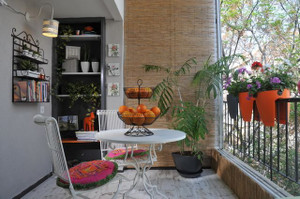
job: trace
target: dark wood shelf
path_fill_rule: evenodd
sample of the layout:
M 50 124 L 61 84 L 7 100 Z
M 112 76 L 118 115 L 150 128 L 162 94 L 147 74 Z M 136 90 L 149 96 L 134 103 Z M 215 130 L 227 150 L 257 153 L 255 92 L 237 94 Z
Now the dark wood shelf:
M 77 138 L 62 138 L 62 143 L 65 144 L 71 144 L 76 143 L 74 144 L 79 143 L 93 143 L 98 142 L 100 141 L 88 140 L 77 140 Z

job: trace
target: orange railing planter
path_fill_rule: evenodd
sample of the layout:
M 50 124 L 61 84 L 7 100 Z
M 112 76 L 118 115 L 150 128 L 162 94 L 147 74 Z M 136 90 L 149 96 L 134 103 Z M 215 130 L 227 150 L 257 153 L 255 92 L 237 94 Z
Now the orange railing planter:
M 242 92 L 240 93 L 239 94 L 239 103 L 241 114 L 242 117 L 244 121 L 249 122 L 251 121 L 252 114 L 253 108 L 253 103 L 255 99 L 255 98 L 249 96 L 248 92 Z
M 276 107 L 275 101 L 278 99 L 283 98 L 289 98 L 290 96 L 290 91 L 286 89 L 285 88 L 281 95 L 278 94 L 278 90 L 274 90 L 259 92 L 256 99 L 257 106 L 260 116 L 261 119 L 265 126 L 275 126 L 276 110 L 277 112 Z M 285 108 L 286 104 L 284 103 L 280 103 L 279 108 L 280 109 L 279 114 L 280 112 L 279 118 L 279 122 L 282 124 L 286 124 L 286 118 L 288 118 L 290 110 L 290 107 L 288 103 L 287 107 L 287 111 L 285 111 L 286 109 Z

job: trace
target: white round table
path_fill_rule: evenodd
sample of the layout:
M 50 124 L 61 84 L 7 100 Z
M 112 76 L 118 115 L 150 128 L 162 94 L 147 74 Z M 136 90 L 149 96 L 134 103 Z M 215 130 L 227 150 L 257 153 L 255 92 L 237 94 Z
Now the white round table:
M 136 186 L 138 182 L 142 179 L 144 187 L 146 191 L 151 198 L 154 198 L 154 193 L 156 193 L 164 198 L 169 198 L 158 191 L 157 186 L 152 184 L 147 177 L 146 172 L 150 169 L 153 164 L 153 160 L 156 160 L 157 158 L 155 150 L 155 144 L 162 144 L 179 141 L 185 139 L 186 135 L 184 132 L 176 130 L 170 129 L 148 129 L 153 132 L 153 135 L 140 137 L 128 136 L 124 135 L 129 129 L 115 129 L 111 130 L 101 131 L 96 134 L 96 139 L 101 141 L 114 143 L 134 145 L 132 144 L 144 144 L 149 145 L 149 153 L 148 158 L 143 164 L 133 157 L 130 157 L 135 160 L 132 162 L 137 172 L 136 176 L 133 180 L 133 184 L 129 190 L 124 193 L 123 198 L 125 198 Z M 128 152 L 126 146 L 126 158 Z M 162 148 L 160 146 L 160 151 Z
M 170 129 L 148 129 L 151 130 L 154 134 L 155 135 L 139 137 L 129 136 L 124 135 L 124 133 L 128 131 L 128 129 L 113 129 L 115 130 L 110 130 L 102 131 L 96 135 L 96 139 L 103 141 L 116 143 L 127 144 L 162 144 L 166 143 L 179 141 L 185 139 L 186 135 L 184 132 L 176 130 Z

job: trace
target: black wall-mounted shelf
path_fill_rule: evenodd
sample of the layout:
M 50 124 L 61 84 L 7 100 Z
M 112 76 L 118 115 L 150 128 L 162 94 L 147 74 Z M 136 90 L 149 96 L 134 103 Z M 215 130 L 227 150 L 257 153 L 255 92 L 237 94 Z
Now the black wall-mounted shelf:
M 50 102 L 50 77 L 45 75 L 43 69 L 38 65 L 43 64 L 48 64 L 48 60 L 44 58 L 44 51 L 39 46 L 38 40 L 34 40 L 31 34 L 29 34 L 23 31 L 16 35 L 16 29 L 13 27 L 11 37 L 12 35 L 12 91 L 12 102 L 25 103 L 29 103 Z

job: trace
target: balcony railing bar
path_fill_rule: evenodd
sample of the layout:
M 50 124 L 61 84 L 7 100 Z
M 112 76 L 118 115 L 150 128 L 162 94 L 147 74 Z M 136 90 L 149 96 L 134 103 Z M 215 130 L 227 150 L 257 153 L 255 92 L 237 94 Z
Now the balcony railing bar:
M 280 111 L 287 111 L 290 107 L 292 109 L 290 118 L 286 113 L 286 123 L 284 124 L 276 123 L 275 127 L 265 127 L 256 113 L 257 109 L 254 109 L 252 117 L 253 121 L 251 122 L 244 122 L 239 115 L 235 118 L 231 118 L 228 110 L 227 109 L 227 102 L 224 102 L 224 136 L 224 147 L 243 160 L 246 161 L 247 157 L 252 159 L 268 170 L 268 176 L 273 180 L 278 180 L 278 174 L 300 185 L 299 176 L 299 157 L 300 153 L 299 148 L 298 128 L 299 120 L 299 106 L 300 98 L 291 98 L 287 99 L 281 99 L 276 101 L 276 106 L 277 110 L 276 121 L 280 121 Z M 281 107 L 286 110 L 280 110 Z M 240 115 L 240 110 L 237 111 Z
M 298 155 L 299 152 L 298 147 L 298 128 L 297 130 L 298 124 L 298 116 L 297 112 L 298 113 L 297 107 L 298 105 L 296 100 L 295 105 L 295 109 L 294 107 L 295 113 L 295 171 L 296 169 L 295 177 L 295 181 L 298 181 L 299 179 L 299 170 L 298 166 L 299 162 Z

